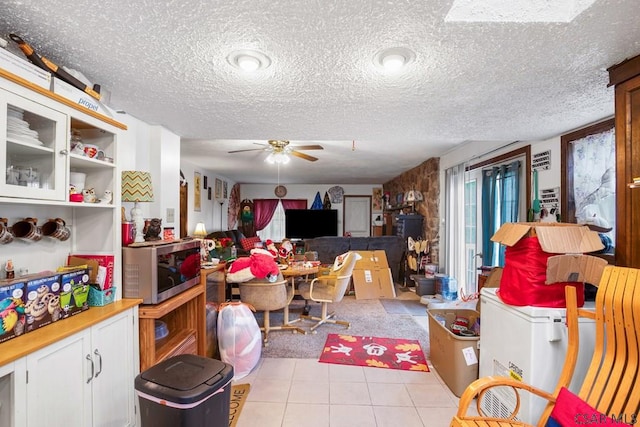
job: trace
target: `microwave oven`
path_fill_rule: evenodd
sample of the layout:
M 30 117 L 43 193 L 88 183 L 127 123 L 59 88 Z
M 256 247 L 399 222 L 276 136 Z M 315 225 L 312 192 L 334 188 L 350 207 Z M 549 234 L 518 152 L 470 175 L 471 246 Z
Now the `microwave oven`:
M 196 240 L 183 241 L 146 246 L 123 247 L 123 298 L 141 298 L 144 304 L 157 304 L 170 298 L 199 283 L 200 279 L 200 241 Z

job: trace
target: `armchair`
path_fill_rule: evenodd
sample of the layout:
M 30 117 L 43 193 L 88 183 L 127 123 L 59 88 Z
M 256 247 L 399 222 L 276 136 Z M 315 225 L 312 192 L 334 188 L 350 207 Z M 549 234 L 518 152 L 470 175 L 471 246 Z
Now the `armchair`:
M 350 323 L 346 321 L 334 319 L 335 312 L 328 313 L 328 304 L 340 302 L 343 298 L 349 285 L 352 273 L 356 262 L 360 257 L 356 252 L 350 251 L 344 257 L 338 256 L 334 262 L 334 266 L 330 274 L 318 277 L 314 279 L 309 283 L 301 283 L 299 286 L 299 292 L 306 301 L 312 300 L 321 303 L 321 317 L 316 317 L 305 314 L 300 316 L 300 320 L 306 320 L 317 322 L 309 329 L 314 334 L 316 328 L 325 323 L 339 324 L 350 328 Z
M 570 285 L 565 288 L 567 304 L 568 347 L 564 365 L 555 389 L 549 392 L 507 377 L 483 377 L 471 383 L 460 398 L 458 412 L 451 422 L 450 427 L 477 426 L 491 427 L 524 426 L 530 425 L 517 420 L 521 393 L 532 393 L 548 401 L 537 426 L 545 426 L 550 417 L 555 419 L 568 411 L 569 425 L 589 424 L 593 417 L 608 419 L 611 424 L 617 424 L 611 418 L 627 423 L 632 421 L 640 409 L 640 377 L 639 373 L 640 337 L 640 269 L 607 266 L 601 279 L 596 296 L 595 312 L 577 308 L 576 289 Z M 578 356 L 579 340 L 578 317 L 594 318 L 596 325 L 595 348 L 588 370 L 576 397 L 566 390 L 571 382 Z M 482 409 L 482 401 L 487 391 L 493 387 L 511 388 L 515 395 L 513 412 L 504 419 L 487 416 Z M 468 409 L 475 399 L 478 415 L 467 415 Z M 568 395 L 573 401 L 571 406 L 560 401 Z M 549 425 L 568 425 L 562 423 Z

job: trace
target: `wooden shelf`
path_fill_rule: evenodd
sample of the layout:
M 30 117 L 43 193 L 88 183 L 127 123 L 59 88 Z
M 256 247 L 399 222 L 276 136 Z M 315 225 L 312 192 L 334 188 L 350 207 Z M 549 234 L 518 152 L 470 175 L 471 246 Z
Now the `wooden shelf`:
M 165 343 L 156 348 L 156 363 L 178 354 L 182 353 L 178 350 L 184 349 L 186 344 L 197 341 L 197 331 L 194 329 L 187 329 L 179 331 L 168 339 Z
M 161 361 L 174 355 L 187 353 L 206 356 L 206 290 L 205 281 L 201 280 L 198 284 L 159 304 L 153 305 L 141 305 L 139 309 L 140 371 L 143 371 Z M 155 338 L 155 320 L 161 320 L 165 322 L 169 331 L 169 336 L 157 344 Z

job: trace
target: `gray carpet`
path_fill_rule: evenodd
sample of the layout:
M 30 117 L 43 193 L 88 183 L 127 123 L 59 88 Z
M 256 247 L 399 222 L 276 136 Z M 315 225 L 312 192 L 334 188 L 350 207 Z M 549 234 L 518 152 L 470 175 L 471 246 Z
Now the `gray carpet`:
M 427 316 L 427 305 L 421 304 L 419 300 L 407 299 L 379 299 L 380 302 L 388 314 L 406 314 L 414 316 Z
M 343 325 L 326 324 L 319 327 L 316 334 L 302 334 L 289 331 L 272 331 L 269 335 L 269 342 L 267 346 L 263 346 L 262 355 L 267 358 L 318 358 L 329 333 L 343 333 L 351 335 L 384 337 L 389 338 L 402 338 L 418 340 L 426 357 L 429 358 L 429 338 L 426 329 L 417 324 L 411 315 L 406 313 L 393 314 L 386 311 L 380 300 L 357 300 L 352 296 L 346 296 L 340 303 L 330 304 L 329 311 L 335 311 L 337 319 L 351 321 L 351 329 L 346 329 Z M 302 312 L 304 304 L 303 300 L 294 300 L 290 306 L 290 320 L 297 319 Z M 281 311 L 270 313 L 271 326 L 282 324 L 283 315 Z M 320 304 L 312 303 L 310 315 L 320 316 Z M 257 312 L 256 316 L 258 323 L 262 326 L 262 313 Z M 296 323 L 306 328 L 312 324 L 306 322 Z

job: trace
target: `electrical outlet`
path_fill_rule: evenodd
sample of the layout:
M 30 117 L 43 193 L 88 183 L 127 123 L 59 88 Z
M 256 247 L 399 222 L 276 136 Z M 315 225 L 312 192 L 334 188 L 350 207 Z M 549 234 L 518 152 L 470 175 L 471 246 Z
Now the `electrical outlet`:
M 167 208 L 166 213 L 166 222 L 169 223 L 174 223 L 175 221 L 175 210 L 172 208 Z

